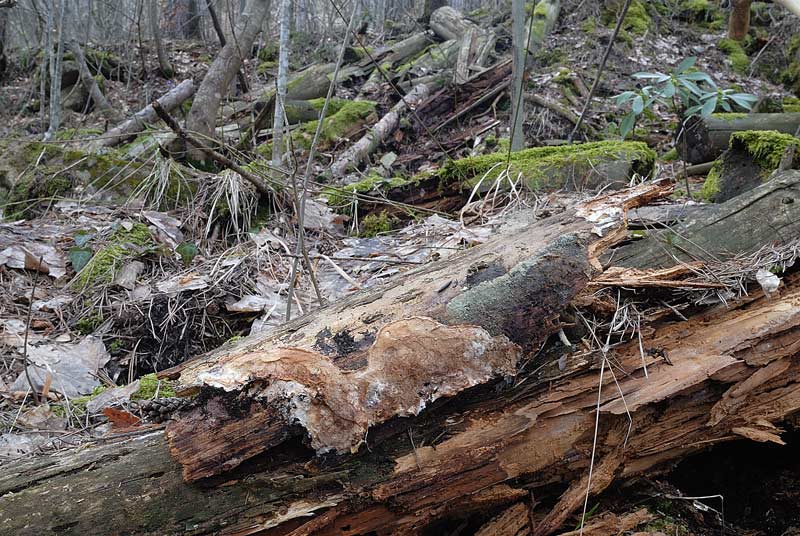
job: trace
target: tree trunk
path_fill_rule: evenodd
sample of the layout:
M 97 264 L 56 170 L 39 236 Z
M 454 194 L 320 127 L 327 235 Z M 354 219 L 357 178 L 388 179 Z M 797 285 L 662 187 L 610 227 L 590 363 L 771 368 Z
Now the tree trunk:
M 161 34 L 159 11 L 159 0 L 145 0 L 147 3 L 148 21 L 155 44 L 159 66 L 159 72 L 163 77 L 168 79 L 173 77 L 175 73 L 172 67 L 165 49 Z
M 750 21 L 750 12 L 751 0 L 731 0 L 732 9 L 730 15 L 728 29 L 728 38 L 740 41 L 744 39 L 749 31 Z
M 276 167 L 282 167 L 282 161 L 284 150 L 283 134 L 285 127 L 285 113 L 284 108 L 287 95 L 288 60 L 289 52 L 290 0 L 282 0 L 280 11 L 280 25 L 278 71 L 276 86 L 276 95 L 274 109 L 272 148 L 272 165 Z
M 137 113 L 131 118 L 107 132 L 97 140 L 90 143 L 87 149 L 92 150 L 102 147 L 110 147 L 125 142 L 143 131 L 146 125 L 157 121 L 158 117 L 152 105 L 148 105 Z M 186 79 L 157 100 L 165 110 L 169 112 L 177 108 L 194 94 L 195 88 L 192 79 Z
M 192 107 L 187 118 L 187 130 L 202 138 L 213 138 L 217 113 L 222 99 L 230 85 L 231 81 L 241 66 L 243 56 L 251 49 L 253 42 L 260 31 L 270 3 L 266 0 L 249 0 L 237 26 L 236 34 L 238 39 L 228 41 L 218 54 L 212 63 L 195 96 Z M 190 153 L 195 160 L 203 160 L 205 156 L 202 152 L 193 149 Z
M 800 113 L 756 113 L 747 115 L 737 114 L 714 114 L 706 118 L 694 117 L 687 120 L 685 128 L 682 132 L 680 125 L 675 145 L 681 152 L 681 158 L 689 163 L 696 164 L 707 162 L 714 160 L 728 148 L 731 134 L 735 132 L 749 130 L 771 130 L 794 135 L 800 127 Z M 681 135 L 685 131 L 686 143 L 683 143 Z
M 227 41 L 215 9 L 213 5 L 213 0 L 206 0 L 206 5 L 212 20 L 212 24 L 219 41 L 221 48 L 225 46 Z M 239 69 L 237 72 L 237 78 L 239 82 L 241 92 L 245 93 L 249 92 L 249 85 L 243 70 Z
M 59 13 L 59 17 L 57 25 L 58 37 L 57 48 L 54 54 L 51 48 L 49 52 L 50 56 L 49 64 L 50 66 L 50 84 L 49 125 L 43 139 L 47 141 L 55 139 L 56 134 L 61 122 L 61 87 L 62 67 L 64 36 L 64 25 L 66 2 L 62 0 Z M 56 6 L 55 0 L 51 0 L 50 9 L 54 14 Z M 51 31 L 56 31 L 54 27 Z
M 591 308 L 600 287 L 636 284 L 634 280 L 595 272 L 595 255 L 618 238 L 618 220 L 603 240 L 592 231 L 597 217 L 669 193 L 662 188 L 644 185 L 584 204 L 530 225 L 510 228 L 493 242 L 419 269 L 382 288 L 368 290 L 295 321 L 270 334 L 247 339 L 172 370 L 184 390 L 200 390 L 195 407 L 170 424 L 165 438 L 160 431 L 121 441 L 20 462 L 0 475 L 0 507 L 5 531 L 15 534 L 247 534 L 300 535 L 415 534 L 441 519 L 458 520 L 479 512 L 488 520 L 481 534 L 552 534 L 583 502 L 587 488 L 594 496 L 614 481 L 658 472 L 690 454 L 736 438 L 781 443 L 777 424 L 800 409 L 800 277 L 785 276 L 782 287 L 768 298 L 760 292 L 698 314 L 685 322 L 651 319 L 641 338 L 608 350 L 616 374 L 601 352 L 568 354 L 562 365 L 548 360 L 527 368 L 516 363 L 561 327 L 557 316 L 571 304 Z M 788 190 L 746 194 L 726 209 L 744 221 L 775 215 L 752 202 L 764 197 L 800 199 L 800 171 L 783 176 Z M 713 237 L 729 250 L 742 246 L 729 233 Z M 532 512 L 517 505 L 531 494 L 539 501 Z M 490 379 L 511 370 L 515 381 L 505 384 Z M 332 452 L 316 457 L 301 441 L 303 435 L 314 450 Z M 639 522 L 628 520 L 619 530 L 631 530 Z M 346 453 L 364 441 L 357 454 Z M 592 482 L 586 477 L 593 460 Z
M 419 84 L 401 100 L 394 105 L 387 114 L 382 117 L 363 137 L 340 154 L 331 166 L 331 171 L 334 177 L 341 177 L 361 165 L 367 157 L 375 151 L 397 128 L 400 122 L 400 118 L 408 111 L 408 106 L 414 107 L 427 98 L 432 88 L 425 84 Z
M 74 37 L 70 37 L 67 44 L 69 49 L 73 54 L 79 70 L 81 82 L 89 93 L 93 105 L 97 107 L 106 118 L 115 122 L 119 121 L 119 116 L 102 92 L 96 80 L 92 75 L 87 64 L 83 51 L 78 41 Z
M 512 77 L 511 122 L 510 147 L 512 151 L 521 150 L 525 144 L 523 125 L 525 118 L 523 92 L 523 83 L 525 71 L 525 61 L 527 44 L 525 40 L 525 0 L 512 0 Z

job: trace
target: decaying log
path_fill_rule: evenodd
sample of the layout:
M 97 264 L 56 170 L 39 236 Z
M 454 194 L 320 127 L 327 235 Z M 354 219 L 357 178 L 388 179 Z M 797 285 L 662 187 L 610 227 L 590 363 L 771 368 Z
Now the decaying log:
M 414 89 L 392 107 L 363 137 L 340 154 L 331 166 L 331 171 L 334 177 L 341 177 L 350 171 L 356 168 L 371 154 L 397 129 L 401 118 L 410 107 L 415 107 L 430 94 L 431 88 L 428 84 L 418 84 Z
M 681 129 L 679 124 L 678 137 L 675 146 L 680 151 L 682 159 L 693 164 L 699 164 L 714 160 L 728 148 L 731 134 L 735 132 L 749 130 L 771 130 L 794 135 L 800 127 L 800 113 L 755 113 L 753 114 L 713 114 L 707 118 L 693 117 L 686 121 L 685 129 Z M 685 132 L 686 143 L 683 142 L 682 132 Z
M 136 113 L 133 117 L 104 134 L 95 141 L 90 142 L 91 148 L 108 147 L 122 143 L 143 131 L 147 124 L 156 122 L 158 117 L 151 104 Z M 191 79 L 186 79 L 156 101 L 169 113 L 177 108 L 194 94 L 196 87 Z
M 0 474 L 0 526 L 12 534 L 185 533 L 307 535 L 413 534 L 437 520 L 483 513 L 495 534 L 525 530 L 528 491 L 545 498 L 566 487 L 554 508 L 534 516 L 533 534 L 551 534 L 582 502 L 587 487 L 597 494 L 616 478 L 628 478 L 655 470 L 689 454 L 738 437 L 780 443 L 778 423 L 800 410 L 800 276 L 786 276 L 780 289 L 768 297 L 760 292 L 709 310 L 681 323 L 661 320 L 642 328 L 641 338 L 608 350 L 615 374 L 600 353 L 568 355 L 565 364 L 545 363 L 532 372 L 516 364 L 517 377 L 510 384 L 491 382 L 436 401 L 440 392 L 492 378 L 493 372 L 482 368 L 480 354 L 503 369 L 537 347 L 559 327 L 558 314 L 590 280 L 598 252 L 618 238 L 616 217 L 665 191 L 648 184 L 594 200 L 531 225 L 522 219 L 492 242 L 414 271 L 381 288 L 363 292 L 269 333 L 237 342 L 169 372 L 184 391 L 198 391 L 196 405 L 168 427 L 169 445 L 160 431 L 110 444 L 24 461 Z M 644 514 L 601 529 L 631 530 L 648 517 Z M 593 479 L 586 480 L 591 454 L 596 450 Z M 609 234 L 601 240 L 592 229 L 604 223 Z M 364 440 L 356 455 L 348 451 Z M 95 520 L 103 512 L 102 528 Z
M 461 13 L 447 5 L 434 11 L 431 16 L 429 25 L 436 35 L 447 42 L 454 41 L 457 49 L 466 37 L 469 41 L 468 47 L 473 51 L 469 55 L 474 57 L 473 64 L 479 67 L 484 65 L 495 46 L 496 38 L 494 32 L 483 28 L 465 18 Z
M 724 203 L 706 208 L 700 217 L 689 218 L 682 224 L 670 229 L 652 230 L 649 239 L 618 248 L 611 255 L 610 264 L 640 268 L 655 267 L 671 267 L 682 262 L 704 261 L 713 262 L 729 259 L 733 255 L 743 252 L 753 252 L 765 245 L 779 246 L 788 244 L 800 237 L 800 171 L 790 170 L 781 173 L 770 181 Z
M 272 534 L 289 534 L 316 512 L 331 512 L 304 534 L 410 533 L 440 517 L 461 517 L 483 507 L 518 503 L 529 489 L 540 493 L 555 483 L 570 482 L 586 474 L 591 449 L 599 373 L 596 364 L 576 357 L 562 374 L 556 368 L 484 399 L 453 406 L 453 402 L 435 407 L 412 426 L 417 448 L 411 447 L 409 424 L 398 423 L 399 431 L 389 438 L 376 432 L 367 451 L 334 463 L 313 462 L 289 450 L 277 450 L 265 461 L 196 485 L 183 482 L 179 465 L 170 458 L 163 436 L 157 432 L 122 442 L 22 462 L 0 475 L 0 510 L 4 529 L 14 534 L 88 534 L 126 532 L 141 534 L 251 534 L 272 528 Z M 613 379 L 605 372 L 601 397 L 597 469 L 616 448 L 619 478 L 629 478 L 718 443 L 741 437 L 780 442 L 775 424 L 800 408 L 800 282 L 790 278 L 777 296 L 749 298 L 720 307 L 687 322 L 661 324 L 644 336 L 644 346 L 668 353 L 672 366 L 658 355 L 646 355 L 649 375 L 644 377 L 638 342 L 614 349 L 615 366 L 627 372 Z M 619 450 L 620 431 L 628 430 L 628 411 L 633 422 L 623 451 Z M 95 523 L 99 511 L 104 513 L 102 528 Z M 76 488 L 82 491 L 82 501 L 73 501 Z

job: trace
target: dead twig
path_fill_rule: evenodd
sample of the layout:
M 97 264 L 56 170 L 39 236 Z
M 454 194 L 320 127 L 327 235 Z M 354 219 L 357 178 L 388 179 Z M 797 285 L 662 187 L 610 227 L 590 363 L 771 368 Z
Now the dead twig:
M 30 387 L 34 400 L 37 405 L 40 403 L 39 395 L 30 375 L 29 366 L 30 368 L 30 363 L 28 359 L 28 340 L 31 323 L 32 313 L 32 307 L 35 295 L 35 292 L 43 260 L 43 256 L 40 256 L 36 270 L 36 274 L 33 280 L 32 288 L 27 310 L 27 318 L 23 346 L 23 363 L 26 379 Z

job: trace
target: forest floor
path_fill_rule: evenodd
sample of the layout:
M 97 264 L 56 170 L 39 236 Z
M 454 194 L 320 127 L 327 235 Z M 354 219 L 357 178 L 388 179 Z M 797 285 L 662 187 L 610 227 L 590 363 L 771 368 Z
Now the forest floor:
M 174 163 L 158 149 L 170 140 L 171 131 L 151 127 L 147 135 L 105 154 L 92 154 L 84 146 L 110 127 L 98 114 L 66 111 L 59 141 L 42 144 L 36 67 L 14 56 L 13 76 L 0 87 L 0 149 L 7 197 L 14 193 L 13 176 L 36 170 L 29 195 L 4 211 L 16 217 L 0 224 L 0 465 L 23 457 L 47 454 L 138 426 L 158 426 L 177 405 L 171 385 L 153 374 L 239 338 L 274 328 L 286 320 L 289 288 L 293 289 L 292 317 L 319 307 L 309 271 L 301 268 L 297 283 L 289 282 L 297 250 L 294 213 L 276 201 L 259 204 L 255 191 L 228 171 L 191 169 Z M 310 199 L 304 224 L 320 295 L 327 303 L 390 280 L 398 274 L 490 240 L 500 228 L 513 224 L 521 209 L 535 209 L 538 218 L 560 211 L 565 199 L 593 197 L 594 192 L 513 192 L 484 197 L 478 204 L 466 192 L 408 207 L 394 200 L 364 201 L 346 211 L 325 204 L 324 194 Z M 736 442 L 685 460 L 660 478 L 618 484 L 599 496 L 600 511 L 627 511 L 644 505 L 661 517 L 649 527 L 653 534 L 800 534 L 800 471 L 791 452 L 800 442 L 797 431 L 782 437 L 791 447 Z M 744 66 L 718 45 L 726 33 L 719 9 L 702 2 L 689 2 L 662 13 L 649 10 L 646 22 L 627 26 L 611 54 L 586 120 L 594 140 L 618 139 L 622 112 L 611 97 L 638 85 L 633 72 L 671 70 L 686 57 L 697 56 L 696 68 L 709 74 L 720 88 L 735 88 L 771 102 L 790 102 L 794 95 L 779 83 L 780 55 L 795 30 L 776 4 L 761 5 L 755 14 Z M 430 135 L 412 117 L 384 144 L 367 169 L 345 179 L 385 181 L 436 172 L 447 160 L 492 153 L 508 142 L 509 96 L 502 93 Z M 531 57 L 526 92 L 580 114 L 581 88 L 591 86 L 614 23 L 596 2 L 568 1 L 556 29 Z M 184 79 L 201 80 L 217 45 L 169 42 L 176 78 L 166 81 L 155 74 L 153 54 L 107 48 L 118 57 L 120 72 L 104 81 L 106 96 L 125 115 L 130 115 Z M 323 146 L 312 170 L 330 184 L 337 184 L 324 173 L 333 160 L 397 102 L 397 94 L 386 83 L 363 95 L 358 76 L 337 89 L 336 98 L 371 98 L 377 107 L 354 128 Z M 632 135 L 659 154 L 654 179 L 676 180 L 684 164 L 672 152 L 679 115 L 662 106 L 647 113 Z M 274 83 L 274 71 L 263 53 L 245 61 L 252 91 L 230 98 L 219 124 L 240 133 L 257 112 L 255 103 Z M 551 106 L 530 102 L 523 125 L 528 147 L 568 138 L 574 122 Z M 510 50 L 508 21 L 492 13 L 475 13 L 473 19 L 498 33 L 497 60 Z M 704 177 L 691 177 L 692 196 L 687 196 L 682 178 L 670 203 L 696 205 Z M 310 45 L 292 60 L 297 66 L 333 58 L 334 51 L 309 53 Z M 390 36 L 369 34 L 369 45 L 377 47 Z M 26 359 L 44 366 L 25 375 Z M 33 403 L 43 393 L 46 404 Z

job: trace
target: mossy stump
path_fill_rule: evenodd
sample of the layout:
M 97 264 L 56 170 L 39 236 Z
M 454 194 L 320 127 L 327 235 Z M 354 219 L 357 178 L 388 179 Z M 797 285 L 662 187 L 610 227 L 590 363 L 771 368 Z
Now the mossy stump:
M 797 155 L 800 144 L 800 139 L 793 136 L 775 131 L 745 131 L 735 133 L 731 136 L 729 149 L 717 160 L 708 175 L 701 194 L 705 200 L 717 203 L 726 201 L 754 188 L 770 179 L 774 171 L 783 163 L 789 167 L 800 168 L 800 159 Z M 792 146 L 794 146 L 795 155 L 790 163 L 789 159 L 792 155 Z

